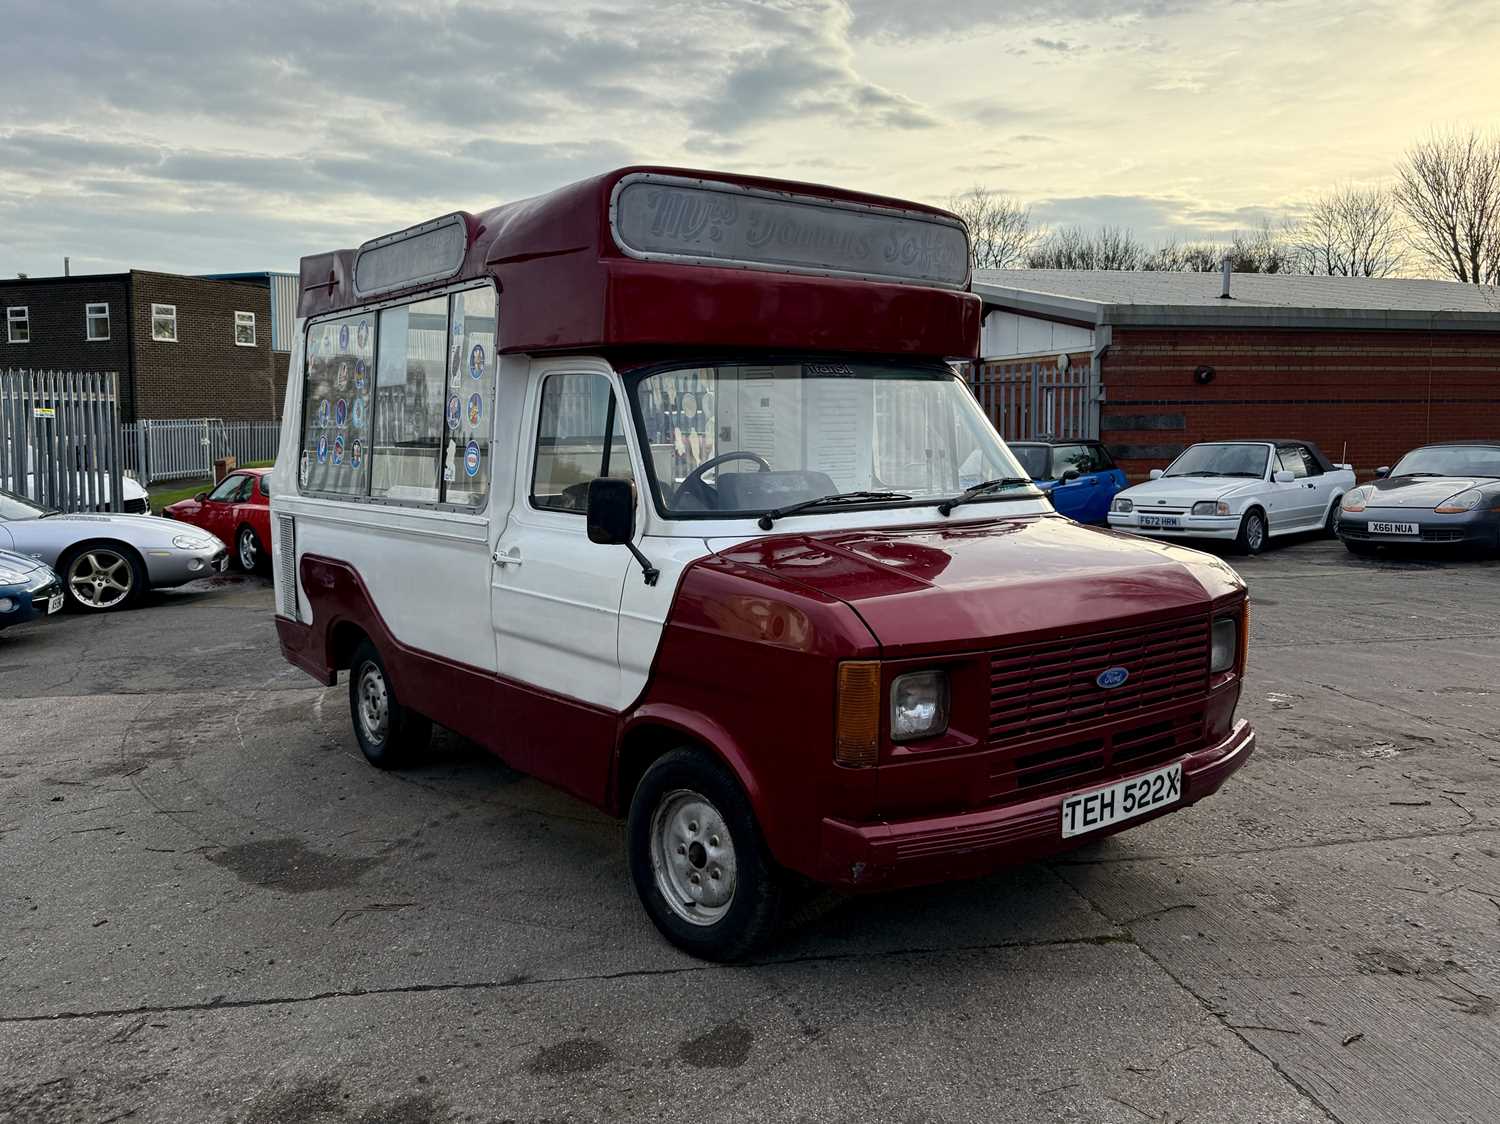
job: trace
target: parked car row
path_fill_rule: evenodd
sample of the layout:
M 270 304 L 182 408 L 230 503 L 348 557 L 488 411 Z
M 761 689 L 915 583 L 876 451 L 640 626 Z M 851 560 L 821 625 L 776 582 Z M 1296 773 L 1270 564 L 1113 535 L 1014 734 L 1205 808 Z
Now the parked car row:
M 1352 554 L 1368 555 L 1386 546 L 1463 545 L 1500 552 L 1500 441 L 1461 441 L 1430 444 L 1407 453 L 1395 466 L 1376 469 L 1376 479 L 1360 486 L 1350 465 L 1331 462 L 1314 442 L 1291 438 L 1198 443 L 1185 450 L 1165 469 L 1152 470 L 1150 482 L 1129 486 L 1100 443 L 1072 441 L 1019 442 L 1010 446 L 1034 481 L 1049 494 L 1057 511 L 1081 522 L 1104 523 L 1114 529 L 1168 539 L 1203 539 L 1231 543 L 1243 553 L 1260 553 L 1273 537 L 1320 531 L 1337 536 Z
M 263 569 L 270 537 L 268 471 L 260 468 L 233 471 L 216 488 L 165 508 L 161 518 L 144 515 L 105 513 L 64 514 L 49 509 L 23 496 L 0 490 L 0 628 L 51 615 L 66 606 L 82 612 L 107 612 L 133 607 L 149 589 L 167 588 L 225 570 L 232 563 L 249 572 Z

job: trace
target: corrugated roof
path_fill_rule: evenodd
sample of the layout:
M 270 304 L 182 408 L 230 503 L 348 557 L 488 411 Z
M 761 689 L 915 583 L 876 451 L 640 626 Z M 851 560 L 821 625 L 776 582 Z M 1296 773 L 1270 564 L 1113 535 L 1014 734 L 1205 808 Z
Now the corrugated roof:
M 990 303 L 1101 323 L 1126 323 L 1286 321 L 1287 326 L 1315 325 L 1318 320 L 1349 321 L 1382 327 L 1463 326 L 1500 329 L 1500 288 L 1437 280 L 1328 277 L 1299 274 L 1233 274 L 1230 300 L 1221 299 L 1221 276 L 1217 273 L 1045 270 L 976 270 L 972 289 Z

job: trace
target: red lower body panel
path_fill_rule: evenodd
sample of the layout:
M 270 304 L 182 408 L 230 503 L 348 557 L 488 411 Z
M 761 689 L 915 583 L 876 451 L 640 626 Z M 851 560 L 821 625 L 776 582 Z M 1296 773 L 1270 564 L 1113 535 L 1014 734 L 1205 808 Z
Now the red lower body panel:
M 1071 792 L 1055 793 L 1024 802 L 959 814 L 863 825 L 826 817 L 823 821 L 819 880 L 852 888 L 888 888 L 979 876 L 1004 866 L 1056 854 L 1175 811 L 1215 792 L 1252 754 L 1256 735 L 1247 722 L 1240 720 L 1220 743 L 1180 757 L 1183 770 L 1183 799 L 1157 811 L 1095 832 L 1064 839 L 1061 834 L 1061 808 Z M 1100 786 L 1087 784 L 1079 792 Z

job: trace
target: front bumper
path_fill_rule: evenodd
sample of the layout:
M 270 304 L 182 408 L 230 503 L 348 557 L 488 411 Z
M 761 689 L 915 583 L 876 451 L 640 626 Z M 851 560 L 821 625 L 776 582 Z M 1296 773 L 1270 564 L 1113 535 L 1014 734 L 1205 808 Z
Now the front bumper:
M 1178 527 L 1149 527 L 1141 525 L 1139 512 L 1122 513 L 1110 512 L 1108 516 L 1109 526 L 1113 529 L 1146 536 L 1169 538 L 1199 538 L 1232 541 L 1238 536 L 1241 519 L 1240 515 L 1218 516 L 1197 516 L 1186 514 L 1169 516 L 1178 520 Z
M 1245 720 L 1239 720 L 1222 742 L 1176 758 L 1183 766 L 1183 795 L 1181 801 L 1146 815 L 1094 832 L 1065 839 L 1061 836 L 1062 805 L 1074 792 L 1056 793 L 1022 803 L 946 816 L 876 824 L 858 824 L 831 818 L 822 820 L 820 881 L 860 889 L 915 885 L 983 875 L 1006 865 L 1047 857 L 1176 811 L 1213 793 L 1252 755 L 1256 734 Z M 1173 762 L 1154 763 L 1146 773 Z M 1087 785 L 1076 791 L 1089 791 L 1098 785 Z
M 0 587 L 0 629 L 47 616 L 52 598 L 62 596 L 62 584 L 60 579 L 53 575 L 38 584 L 33 582 L 24 585 Z
M 224 572 L 228 566 L 228 549 L 221 541 L 214 537 L 212 545 L 200 548 L 147 549 L 143 552 L 148 572 L 150 586 L 154 588 L 170 587 Z
M 1346 541 L 1391 546 L 1421 546 L 1466 545 L 1492 548 L 1500 544 L 1500 515 L 1491 511 L 1481 510 L 1452 514 L 1443 514 L 1427 509 L 1379 508 L 1371 507 L 1353 514 L 1341 511 L 1336 524 L 1337 537 Z M 1393 534 L 1370 531 L 1370 523 L 1417 524 L 1419 534 Z

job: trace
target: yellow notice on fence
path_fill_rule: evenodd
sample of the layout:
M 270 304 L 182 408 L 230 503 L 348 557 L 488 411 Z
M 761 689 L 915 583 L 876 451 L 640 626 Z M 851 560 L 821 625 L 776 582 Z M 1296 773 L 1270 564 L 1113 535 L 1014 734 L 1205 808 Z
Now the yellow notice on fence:
M 38 406 L 33 408 L 34 418 L 42 418 L 55 419 L 55 407 L 44 407 Z

